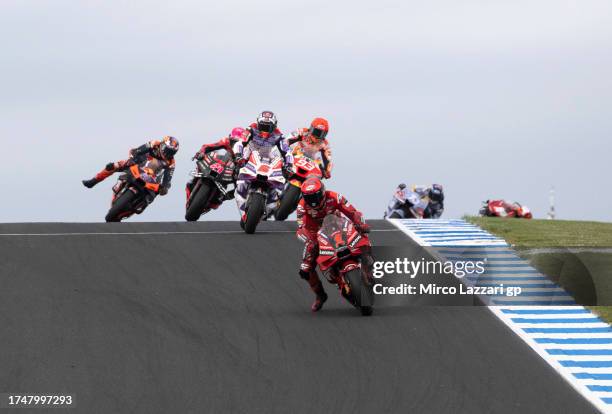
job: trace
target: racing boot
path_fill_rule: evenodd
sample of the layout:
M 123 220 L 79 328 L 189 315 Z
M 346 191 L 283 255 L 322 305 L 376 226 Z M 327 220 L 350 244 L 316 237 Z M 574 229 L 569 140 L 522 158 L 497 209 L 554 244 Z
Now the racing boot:
M 318 286 L 316 291 L 315 292 L 316 296 L 315 300 L 311 306 L 311 308 L 312 312 L 316 312 L 320 310 L 323 306 L 323 304 L 327 301 L 328 297 L 322 285 L 319 282 L 319 286 Z
M 90 188 L 94 187 L 97 184 L 112 175 L 116 168 L 113 162 L 107 164 L 103 170 L 99 172 L 96 176 L 88 180 L 83 180 L 82 182 L 85 187 Z
M 88 188 L 91 188 L 95 186 L 100 181 L 95 177 L 93 177 L 93 178 L 85 180 L 82 180 L 83 185 Z

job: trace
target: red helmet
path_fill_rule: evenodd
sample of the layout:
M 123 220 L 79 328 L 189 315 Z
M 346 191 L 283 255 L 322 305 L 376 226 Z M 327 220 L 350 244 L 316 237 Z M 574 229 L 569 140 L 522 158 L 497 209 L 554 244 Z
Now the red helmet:
M 325 199 L 325 188 L 323 184 L 319 178 L 315 177 L 310 177 L 305 180 L 301 187 L 303 198 L 305 202 L 309 207 L 317 209 L 321 207 L 324 203 Z
M 324 140 L 329 130 L 329 124 L 327 120 L 323 118 L 315 118 L 311 123 L 309 131 L 310 136 L 319 140 Z
M 161 155 L 164 159 L 169 160 L 173 159 L 175 154 L 178 152 L 179 147 L 179 143 L 177 139 L 171 136 L 165 136 L 162 140 L 160 144 L 159 150 Z

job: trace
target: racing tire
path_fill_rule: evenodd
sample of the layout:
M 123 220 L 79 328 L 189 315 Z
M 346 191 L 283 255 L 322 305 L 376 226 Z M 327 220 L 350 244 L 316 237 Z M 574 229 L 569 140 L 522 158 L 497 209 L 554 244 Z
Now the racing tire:
M 282 221 L 286 220 L 291 213 L 296 210 L 299 201 L 301 196 L 301 189 L 293 185 L 289 185 L 285 192 L 284 192 L 280 201 L 280 205 L 275 214 L 275 219 L 278 221 Z
M 355 307 L 358 308 L 363 316 L 369 316 L 373 313 L 374 295 L 372 288 L 368 284 L 364 283 L 364 276 L 361 268 L 357 268 L 348 272 L 345 277 L 347 282 L 349 285 L 351 294 Z
M 133 202 L 136 196 L 132 191 L 128 189 L 115 200 L 108 212 L 105 218 L 105 222 L 121 222 L 121 214 L 126 212 L 130 210 Z
M 252 193 L 249 198 L 249 202 L 248 207 L 246 213 L 246 219 L 244 225 L 244 230 L 246 234 L 251 234 L 255 233 L 256 228 L 264 213 L 265 209 L 265 204 L 266 200 L 264 195 L 260 193 Z
M 213 191 L 213 189 L 210 183 L 206 181 L 202 181 L 201 185 L 196 191 L 196 193 L 191 195 L 191 201 L 188 206 L 186 210 L 185 219 L 190 222 L 197 221 L 203 213 L 206 208 L 208 202 Z

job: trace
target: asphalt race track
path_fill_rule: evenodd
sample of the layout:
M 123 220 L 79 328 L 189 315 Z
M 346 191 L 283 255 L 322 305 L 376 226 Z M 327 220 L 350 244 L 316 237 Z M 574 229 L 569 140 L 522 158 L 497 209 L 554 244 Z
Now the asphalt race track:
M 362 317 L 329 286 L 330 299 L 321 313 L 312 314 L 309 309 L 313 296 L 296 272 L 302 244 L 293 235 L 295 223 L 263 223 L 255 235 L 243 235 L 237 223 L 205 222 L 197 223 L 0 224 L 0 393 L 67 393 L 75 395 L 77 404 L 70 412 L 105 413 L 567 413 L 597 412 L 487 309 L 482 307 L 381 306 L 371 318 Z M 375 245 L 404 246 L 409 256 L 422 257 L 422 249 L 385 222 L 373 222 Z

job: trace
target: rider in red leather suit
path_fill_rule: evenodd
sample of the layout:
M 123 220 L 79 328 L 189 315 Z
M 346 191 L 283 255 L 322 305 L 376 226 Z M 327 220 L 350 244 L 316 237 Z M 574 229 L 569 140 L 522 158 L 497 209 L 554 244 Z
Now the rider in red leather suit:
M 298 205 L 297 212 L 298 229 L 296 234 L 305 244 L 302 261 L 299 272 L 301 278 L 307 280 L 316 297 L 312 307 L 313 312 L 319 311 L 327 299 L 327 295 L 316 271 L 316 261 L 319 251 L 317 233 L 327 215 L 339 212 L 343 214 L 354 223 L 356 229 L 360 232 L 365 233 L 369 232 L 369 226 L 365 223 L 362 213 L 352 206 L 344 196 L 332 191 L 326 191 L 320 179 L 313 177 L 306 180 L 301 187 L 303 196 Z

